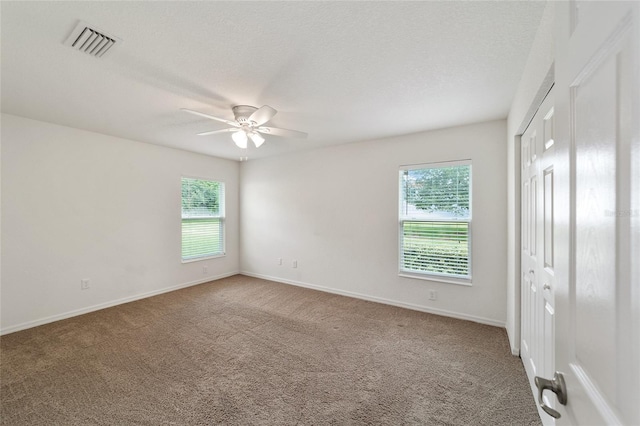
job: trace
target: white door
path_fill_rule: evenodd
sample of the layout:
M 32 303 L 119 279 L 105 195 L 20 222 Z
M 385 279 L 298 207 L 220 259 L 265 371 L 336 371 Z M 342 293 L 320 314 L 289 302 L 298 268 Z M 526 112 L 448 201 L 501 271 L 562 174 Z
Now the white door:
M 553 131 L 554 107 L 553 90 L 547 95 L 531 122 L 521 137 L 521 210 L 522 214 L 521 233 L 521 268 L 522 272 L 521 285 L 521 310 L 522 314 L 521 329 L 521 357 L 533 391 L 535 392 L 534 376 L 552 376 L 554 371 L 554 309 L 553 292 L 555 284 L 553 250 L 553 168 L 554 140 Z M 539 409 L 540 413 L 545 425 L 554 425 L 554 419 Z M 554 406 L 555 400 L 549 395 L 544 395 L 547 406 Z
M 556 424 L 589 425 L 640 425 L 640 74 L 640 2 L 606 2 L 570 1 L 556 3 L 556 82 L 555 86 L 556 152 L 555 168 L 556 196 L 555 202 L 556 276 L 555 298 L 556 368 L 566 383 L 566 405 L 555 404 L 560 416 Z M 555 397 L 549 390 L 544 394 Z

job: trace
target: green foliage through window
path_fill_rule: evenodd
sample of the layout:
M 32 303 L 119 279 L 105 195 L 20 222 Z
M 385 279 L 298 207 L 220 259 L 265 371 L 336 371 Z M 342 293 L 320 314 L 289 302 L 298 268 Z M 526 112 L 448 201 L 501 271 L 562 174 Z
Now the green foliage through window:
M 404 170 L 403 179 L 403 184 L 405 211 L 409 212 L 409 206 L 413 206 L 417 210 L 421 210 L 427 213 L 447 213 L 455 217 L 465 217 L 469 215 L 470 209 L 470 165 L 459 166 L 437 167 L 421 169 Z
M 214 256 L 224 254 L 224 183 L 220 182 L 190 178 L 182 178 L 182 189 L 181 193 L 182 201 L 182 260 L 188 260 Z
M 403 169 L 400 173 L 400 231 L 401 235 L 400 252 L 400 271 L 421 274 L 434 274 L 466 279 L 471 279 L 470 250 L 471 192 L 471 164 L 452 163 L 439 165 L 428 165 Z
M 220 208 L 220 186 L 223 185 L 219 182 L 188 178 L 182 178 L 182 212 L 183 216 L 202 216 L 215 215 L 219 214 Z
M 429 272 L 458 276 L 468 276 L 469 247 L 468 242 L 468 224 L 463 222 L 407 222 L 403 223 L 402 241 L 403 245 L 403 268 L 407 270 Z

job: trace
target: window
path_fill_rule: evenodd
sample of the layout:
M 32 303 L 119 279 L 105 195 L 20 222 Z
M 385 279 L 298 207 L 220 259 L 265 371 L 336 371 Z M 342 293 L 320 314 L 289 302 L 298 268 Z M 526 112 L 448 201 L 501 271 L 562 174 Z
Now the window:
M 182 260 L 188 261 L 224 255 L 224 183 L 215 181 L 182 177 Z
M 400 274 L 469 284 L 471 280 L 471 161 L 428 164 L 400 167 L 400 212 L 399 216 L 400 250 Z

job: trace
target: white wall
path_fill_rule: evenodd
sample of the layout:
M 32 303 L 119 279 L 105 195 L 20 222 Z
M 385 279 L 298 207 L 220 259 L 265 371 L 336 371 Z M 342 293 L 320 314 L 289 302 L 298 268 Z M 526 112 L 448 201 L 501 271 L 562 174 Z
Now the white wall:
M 1 331 L 5 333 L 135 298 L 236 273 L 239 269 L 239 244 L 238 197 L 239 163 L 3 114 L 2 119 L 2 213 L 2 284 Z M 182 174 L 222 180 L 226 183 L 226 208 L 227 216 L 226 257 L 185 264 L 181 264 L 180 197 L 180 178 Z M 80 290 L 80 279 L 90 278 L 90 290 Z M 208 265 L 208 274 L 204 275 L 201 268 Z
M 504 326 L 506 318 L 506 145 L 506 121 L 496 121 L 461 127 L 325 148 L 307 152 L 245 162 L 241 167 L 241 270 L 247 274 L 367 298 Z M 445 161 L 473 159 L 473 283 L 472 287 L 398 277 L 398 170 L 400 165 Z M 430 288 L 438 291 L 438 301 L 427 300 Z M 298 260 L 298 268 L 292 268 L 292 260 Z M 283 266 L 278 265 L 277 258 L 283 258 Z
M 507 321 L 506 326 L 513 354 L 519 354 L 520 336 L 520 269 L 519 265 L 520 247 L 519 229 L 520 212 L 519 205 L 520 201 L 519 182 L 520 178 L 519 169 L 520 163 L 519 136 L 524 130 L 522 125 L 531 119 L 547 90 L 553 82 L 553 72 L 549 72 L 553 68 L 554 56 L 554 28 L 555 6 L 554 2 L 548 2 L 546 6 L 523 73 L 508 115 L 508 134 L 507 143 L 508 155 L 508 248 L 507 291 Z

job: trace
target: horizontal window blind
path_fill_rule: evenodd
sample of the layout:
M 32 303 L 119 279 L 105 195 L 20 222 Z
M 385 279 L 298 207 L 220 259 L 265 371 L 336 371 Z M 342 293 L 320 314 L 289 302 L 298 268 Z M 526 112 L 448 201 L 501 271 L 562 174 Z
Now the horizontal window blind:
M 470 177 L 471 165 L 460 165 L 458 166 L 450 166 L 432 167 L 420 169 L 403 170 L 401 174 L 401 186 L 402 196 L 401 217 L 410 218 L 441 219 L 470 219 Z
M 421 167 L 402 168 L 400 172 L 400 270 L 404 272 L 441 275 L 464 279 L 471 279 L 470 251 L 471 209 L 471 164 L 467 163 L 425 165 Z
M 454 222 L 425 222 L 403 221 L 402 235 L 403 269 L 407 271 L 420 272 L 429 272 L 464 277 L 469 276 L 469 242 L 468 235 L 469 227 L 468 223 Z
M 182 177 L 182 260 L 190 260 L 224 254 L 224 183 L 213 181 Z

